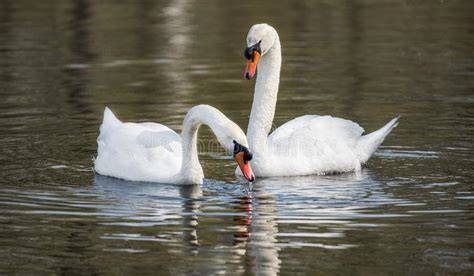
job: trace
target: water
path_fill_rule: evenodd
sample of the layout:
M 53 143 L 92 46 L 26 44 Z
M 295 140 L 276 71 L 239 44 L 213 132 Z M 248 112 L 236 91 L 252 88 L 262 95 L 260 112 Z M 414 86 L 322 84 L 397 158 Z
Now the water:
M 53 1 L 3 0 L 0 4 L 0 274 L 127 274 L 131 273 L 204 274 L 284 274 L 311 273 L 323 274 L 474 273 L 474 256 L 474 172 L 474 78 L 472 1 L 356 1 L 342 2 L 322 1 L 252 1 L 129 1 L 118 4 L 113 1 Z M 217 107 L 245 129 L 251 104 L 254 81 L 243 80 L 245 36 L 250 25 L 263 21 L 273 24 L 280 33 L 283 49 L 282 79 L 275 121 L 276 126 L 302 114 L 329 114 L 357 121 L 368 131 L 375 130 L 396 115 L 402 115 L 401 123 L 360 173 L 337 175 L 262 179 L 250 185 L 235 178 L 233 160 L 207 152 L 199 154 L 206 176 L 204 185 L 187 187 L 129 182 L 94 175 L 92 165 L 103 108 L 108 105 L 125 121 L 157 121 L 179 131 L 184 114 L 193 104 L 206 103 Z M 214 138 L 209 130 L 205 129 L 199 135 L 205 142 Z

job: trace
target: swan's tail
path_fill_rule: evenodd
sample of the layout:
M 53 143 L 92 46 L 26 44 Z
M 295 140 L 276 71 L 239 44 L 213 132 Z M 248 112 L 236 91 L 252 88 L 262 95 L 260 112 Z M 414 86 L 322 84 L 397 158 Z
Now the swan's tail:
M 387 135 L 397 126 L 399 122 L 400 116 L 398 116 L 390 121 L 383 127 L 378 130 L 363 136 L 358 140 L 357 145 L 357 150 L 361 163 L 365 163 L 369 159 L 384 140 Z
M 105 129 L 112 128 L 118 126 L 123 123 L 114 115 L 114 113 L 107 107 L 105 107 L 103 118 L 103 122 L 100 128 L 102 132 Z

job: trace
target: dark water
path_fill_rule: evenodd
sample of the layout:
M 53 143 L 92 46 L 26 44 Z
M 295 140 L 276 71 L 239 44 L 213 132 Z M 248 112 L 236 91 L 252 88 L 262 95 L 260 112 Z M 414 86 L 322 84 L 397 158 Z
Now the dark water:
M 54 1 L 1 0 L 0 9 L 0 274 L 128 274 L 132 273 L 205 274 L 336 274 L 461 273 L 471 275 L 474 271 L 474 26 L 472 1 L 209 1 L 94 1 L 90 0 Z M 254 81 L 243 80 L 245 36 L 251 24 L 267 21 L 279 30 L 283 51 L 282 79 L 275 121 L 277 126 L 296 116 L 307 114 L 329 114 L 357 121 L 368 131 L 375 130 L 396 115 L 402 115 L 401 123 L 361 173 L 341 175 L 262 179 L 250 186 L 234 177 L 234 162 L 205 152 L 199 155 L 207 178 L 202 186 L 181 187 L 146 183 L 132 183 L 94 175 L 91 162 L 96 152 L 96 139 L 104 105 L 110 106 L 124 121 L 159 121 L 178 131 L 185 113 L 193 104 L 206 103 L 219 108 L 245 129 L 251 104 Z M 200 132 L 203 141 L 214 139 L 209 130 Z

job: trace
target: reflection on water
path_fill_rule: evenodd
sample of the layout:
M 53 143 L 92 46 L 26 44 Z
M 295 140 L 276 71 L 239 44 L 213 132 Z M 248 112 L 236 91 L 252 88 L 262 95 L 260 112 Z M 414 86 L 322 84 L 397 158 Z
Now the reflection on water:
M 253 219 L 251 223 L 250 242 L 251 253 L 250 253 L 255 260 L 255 265 L 252 270 L 259 275 L 274 275 L 279 272 L 280 264 L 281 263 L 278 252 L 277 240 L 278 226 L 276 220 L 278 211 L 275 196 L 265 189 L 272 182 L 270 181 L 261 180 L 254 183 L 253 196 L 255 199 L 254 203 L 255 205 Z
M 80 201 L 85 205 L 96 209 L 88 215 L 100 217 L 100 238 L 108 244 L 102 250 L 108 252 L 149 253 L 155 250 L 149 243 L 160 243 L 181 250 L 169 249 L 172 254 L 199 257 L 213 251 L 226 251 L 225 259 L 219 259 L 219 255 L 215 256 L 217 265 L 206 267 L 204 272 L 228 272 L 234 269 L 262 274 L 277 274 L 281 268 L 280 250 L 287 248 L 318 248 L 330 250 L 343 250 L 356 247 L 361 245 L 350 240 L 351 232 L 387 226 L 385 221 L 414 216 L 408 211 L 391 211 L 379 212 L 380 206 L 417 206 L 417 202 L 405 199 L 397 199 L 385 192 L 382 184 L 373 179 L 373 173 L 366 169 L 357 174 L 259 179 L 251 186 L 232 185 L 211 181 L 206 182 L 203 186 L 178 186 L 139 182 L 131 182 L 98 175 L 94 175 L 94 185 L 86 189 L 71 188 L 68 192 L 78 196 L 87 197 L 94 194 L 93 202 Z M 82 216 L 83 212 L 71 212 L 44 210 L 26 212 L 32 214 Z M 209 221 L 216 219 L 220 222 L 218 226 L 209 225 Z M 233 238 L 226 241 L 227 231 L 231 232 Z M 230 259 L 236 267 L 227 268 Z M 243 265 L 247 262 L 251 262 L 250 268 Z M 50 196 L 41 199 L 50 199 L 56 196 Z M 70 206 L 79 206 L 71 201 Z M 109 243 L 109 241 L 118 241 L 122 243 Z M 103 231 L 111 227 L 110 231 Z
M 65 81 L 64 85 L 68 90 L 68 103 L 74 108 L 78 110 L 82 113 L 88 113 L 93 112 L 85 100 L 85 93 L 90 82 L 88 74 L 89 74 L 86 64 L 91 64 L 94 60 L 94 54 L 91 48 L 91 38 L 89 21 L 92 15 L 92 9 L 90 1 L 86 0 L 75 0 L 69 12 L 71 13 L 69 27 L 70 35 L 68 44 L 71 52 L 71 61 L 68 61 L 70 65 L 64 68 L 65 77 L 64 80 Z
M 165 59 L 170 61 L 166 67 L 165 74 L 171 85 L 170 90 L 177 97 L 190 98 L 192 93 L 195 89 L 189 75 L 182 69 L 190 67 L 190 60 L 187 58 L 192 38 L 192 26 L 190 22 L 193 15 L 190 7 L 193 2 L 188 0 L 179 0 L 175 1 L 170 1 L 168 6 L 162 10 L 165 20 L 163 26 L 166 36 L 167 42 L 163 54 L 165 55 Z M 173 103 L 175 106 L 177 103 Z
M 183 242 L 190 251 L 196 252 L 199 244 L 198 237 L 196 229 L 199 223 L 198 216 L 194 213 L 199 213 L 200 205 L 199 201 L 202 196 L 202 191 L 200 185 L 184 186 L 158 185 L 153 183 L 139 182 L 133 182 L 97 175 L 94 176 L 94 188 L 107 200 L 113 200 L 116 205 L 103 205 L 111 210 L 100 211 L 106 213 L 116 210 L 114 212 L 125 207 L 125 211 L 118 221 L 113 217 L 114 221 L 105 222 L 106 225 L 114 225 L 138 227 L 149 227 L 167 223 L 167 220 L 174 219 L 181 217 L 182 235 Z M 107 235 L 107 239 L 118 238 L 130 239 L 131 235 L 124 233 L 116 233 L 112 235 Z M 132 235 L 133 239 L 156 241 L 157 237 L 153 236 L 144 237 Z
M 345 239 L 351 231 L 384 226 L 384 219 L 411 217 L 406 213 L 373 213 L 383 205 L 413 206 L 417 202 L 401 199 L 396 199 L 386 194 L 379 183 L 373 180 L 371 172 L 365 170 L 358 174 L 260 179 L 250 186 L 221 187 L 224 183 L 208 182 L 203 186 L 177 186 L 125 181 L 103 176 L 95 175 L 93 188 L 85 190 L 74 189 L 69 191 L 77 195 L 93 193 L 100 196 L 94 200 L 104 202 L 96 209 L 96 215 L 100 213 L 102 226 L 121 226 L 121 232 L 105 233 L 100 237 L 105 240 L 144 241 L 177 244 L 184 250 L 173 252 L 177 254 L 190 253 L 197 257 L 201 251 L 214 250 L 229 249 L 233 259 L 239 262 L 251 260 L 252 266 L 246 269 L 259 274 L 274 274 L 279 272 L 281 263 L 279 253 L 282 248 L 301 248 L 346 249 L 358 246 Z M 206 236 L 200 237 L 201 225 L 200 220 L 205 220 L 210 217 L 223 218 L 231 218 L 228 223 L 223 221 L 222 228 L 233 232 L 232 242 L 223 241 L 210 246 Z M 179 225 L 179 229 L 168 232 L 157 231 L 150 235 L 139 234 L 140 231 L 150 227 L 161 227 Z M 148 252 L 148 244 L 143 243 L 143 248 L 138 244 L 132 248 L 104 248 L 105 251 L 134 252 Z M 368 219 L 377 219 L 370 223 L 364 221 Z M 278 208 L 283 202 L 287 208 Z M 230 208 L 226 206 L 230 203 L 236 207 Z M 216 271 L 222 268 L 216 267 Z
M 0 92 L 0 274 L 157 274 L 289 274 L 400 274 L 471 273 L 474 269 L 472 244 L 473 216 L 474 117 L 472 41 L 472 1 L 372 1 L 360 0 L 343 3 L 327 1 L 245 2 L 177 0 L 111 1 L 70 0 L 61 1 L 2 0 L 0 4 Z M 395 115 L 402 115 L 401 124 L 359 174 L 260 179 L 251 186 L 234 177 L 234 161 L 204 153 L 200 157 L 207 179 L 203 185 L 186 187 L 129 182 L 94 175 L 92 165 L 103 108 L 107 105 L 121 114 L 126 121 L 156 121 L 179 131 L 186 111 L 193 105 L 204 103 L 216 106 L 244 129 L 248 122 L 254 82 L 242 79 L 244 39 L 249 26 L 258 22 L 267 22 L 278 28 L 283 48 L 282 76 L 275 120 L 276 127 L 302 114 L 328 114 L 357 121 L 370 133 Z M 213 138 L 204 128 L 199 135 L 205 142 Z

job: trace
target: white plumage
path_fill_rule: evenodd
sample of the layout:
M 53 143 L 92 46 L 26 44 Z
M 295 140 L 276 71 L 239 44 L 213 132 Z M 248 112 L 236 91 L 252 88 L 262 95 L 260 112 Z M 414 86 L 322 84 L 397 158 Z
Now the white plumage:
M 277 98 L 280 75 L 281 61 L 281 47 L 278 35 L 274 28 L 266 24 L 258 24 L 251 27 L 247 36 L 248 49 L 255 48 L 256 43 L 260 48 L 261 59 L 256 59 L 258 63 L 254 97 L 247 134 L 250 147 L 254 154 L 252 167 L 256 176 L 282 176 L 320 174 L 359 170 L 362 164 L 368 160 L 392 129 L 398 125 L 398 118 L 394 119 L 381 129 L 370 134 L 362 136 L 364 130 L 358 124 L 348 120 L 327 116 L 307 115 L 296 118 L 282 125 L 269 135 L 274 115 Z M 248 63 L 255 61 L 249 59 Z
M 100 128 L 100 134 L 97 140 L 98 146 L 98 153 L 95 163 L 95 171 L 100 174 L 133 181 L 141 181 L 183 184 L 198 184 L 202 183 L 204 175 L 199 163 L 196 143 L 198 127 L 202 124 L 208 125 L 217 137 L 221 145 L 230 153 L 233 148 L 233 139 L 244 146 L 248 145 L 245 134 L 239 127 L 218 110 L 210 106 L 200 105 L 189 110 L 183 123 L 183 132 L 181 136 L 166 126 L 155 123 L 124 123 L 117 119 L 110 109 L 105 108 L 103 122 Z

